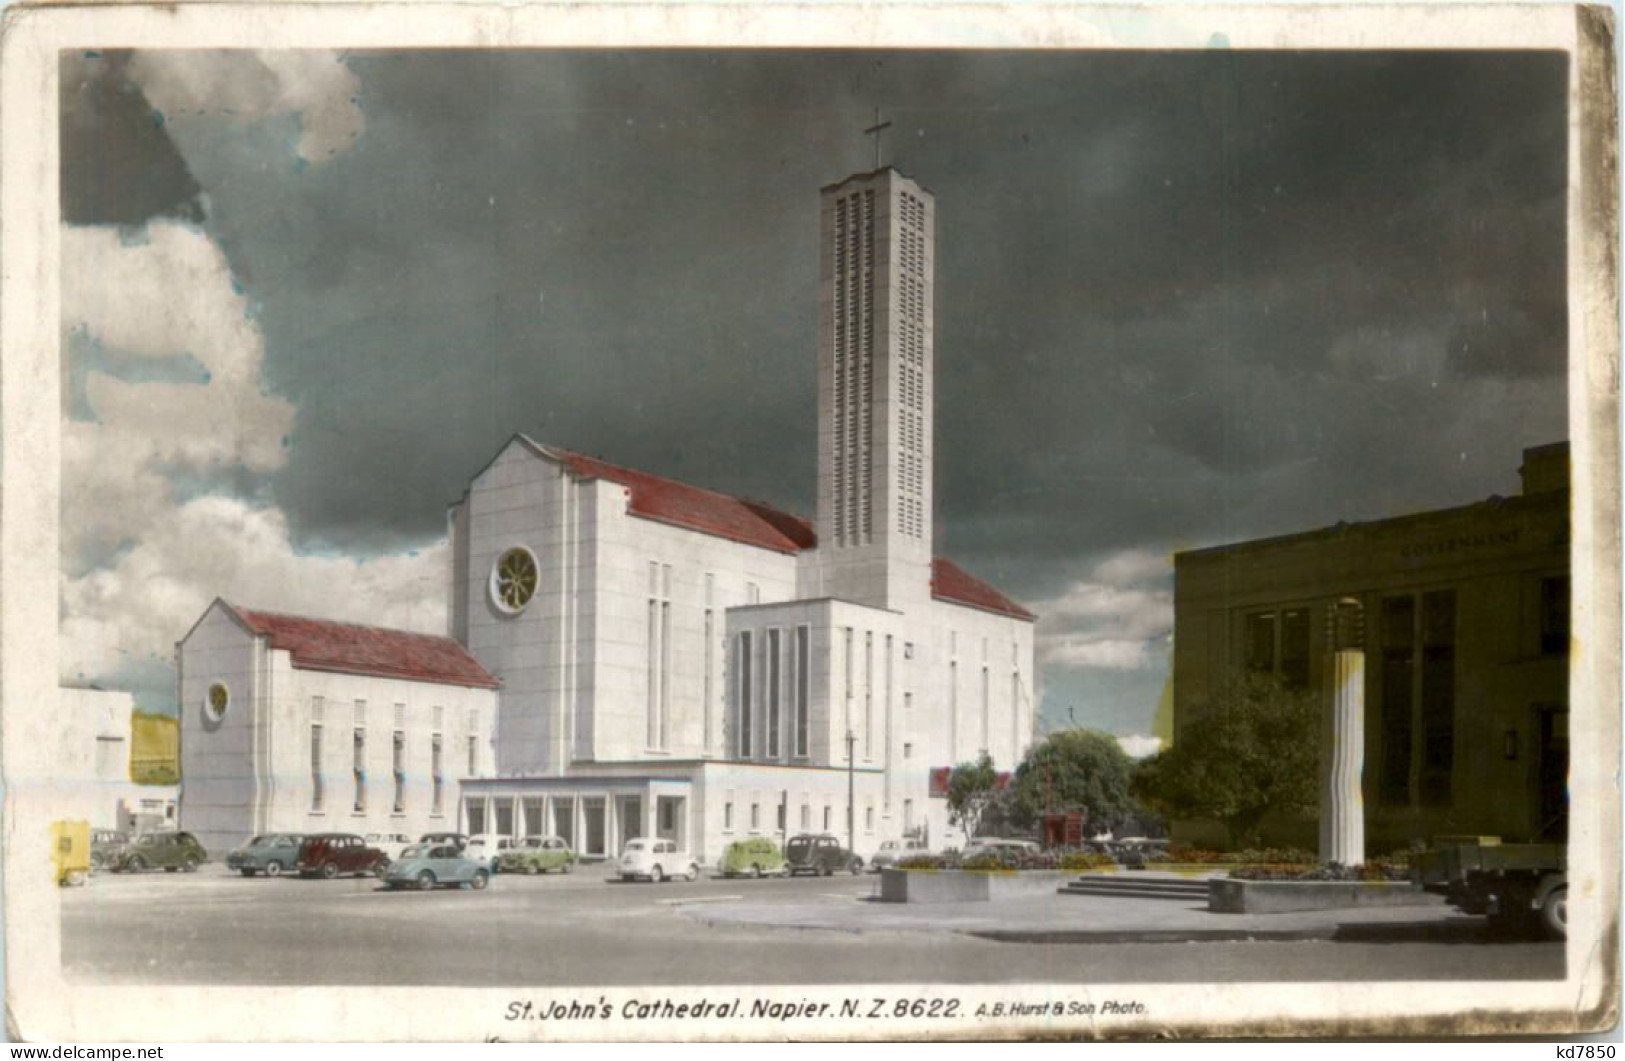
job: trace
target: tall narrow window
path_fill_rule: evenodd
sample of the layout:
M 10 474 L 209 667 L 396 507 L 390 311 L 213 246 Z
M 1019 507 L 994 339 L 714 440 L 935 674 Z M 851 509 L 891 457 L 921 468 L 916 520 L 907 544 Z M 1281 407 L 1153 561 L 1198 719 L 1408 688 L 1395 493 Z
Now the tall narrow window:
M 702 702 L 703 732 L 703 754 L 712 755 L 716 746 L 713 718 L 715 709 L 714 698 L 715 644 L 714 606 L 714 574 L 706 572 L 704 580 L 703 654 Z
M 323 755 L 323 725 L 317 722 L 310 725 L 310 771 L 312 792 L 310 810 L 315 813 L 322 813 L 325 808 L 325 789 L 322 765 Z
M 1246 617 L 1245 650 L 1245 665 L 1248 670 L 1272 674 L 1275 669 L 1276 616 L 1274 612 L 1250 614 Z
M 403 730 L 395 730 L 392 736 L 392 767 L 394 787 L 393 812 L 402 814 L 405 809 L 406 790 L 405 747 L 406 738 Z
M 894 672 L 894 647 L 892 635 L 886 635 L 884 643 L 884 705 L 883 735 L 884 743 L 882 757 L 886 768 L 884 774 L 883 792 L 886 811 L 890 814 L 892 803 L 892 788 L 894 772 L 891 768 L 894 744 L 893 724 Z
M 795 724 L 795 756 L 806 757 L 809 753 L 810 713 L 810 627 L 800 625 L 795 632 L 794 700 Z
M 767 758 L 776 759 L 780 756 L 781 701 L 781 662 L 782 658 L 781 631 L 777 628 L 766 631 L 764 708 L 766 713 Z
M 865 632 L 863 737 L 864 755 L 866 759 L 872 757 L 872 739 L 874 668 L 874 636 L 872 632 Z
M 737 692 L 738 716 L 737 722 L 738 742 L 737 753 L 739 758 L 749 758 L 752 753 L 752 717 L 753 713 L 752 692 L 753 685 L 752 664 L 752 635 L 750 631 L 743 631 L 738 635 L 736 652 Z
M 990 677 L 988 667 L 984 664 L 981 670 L 981 721 L 980 746 L 982 752 L 990 752 Z
M 1415 602 L 1413 597 L 1408 595 L 1382 599 L 1380 620 L 1381 658 L 1381 731 L 1382 739 L 1379 796 L 1384 804 L 1405 805 L 1410 803 L 1413 746 Z
M 1546 655 L 1564 655 L 1568 653 L 1570 640 L 1570 608 L 1571 586 L 1569 576 L 1543 578 L 1540 583 L 1540 651 Z
M 1311 626 L 1308 608 L 1293 608 L 1282 611 L 1280 658 L 1280 676 L 1284 684 L 1290 689 L 1307 689 L 1310 681 L 1309 665 L 1311 640 Z
M 670 598 L 671 566 L 651 560 L 649 564 L 649 585 L 647 635 L 647 672 L 646 739 L 648 748 L 663 750 L 667 747 L 670 694 Z
M 443 767 L 443 735 L 437 732 L 431 736 L 431 758 L 432 794 L 431 813 L 437 816 L 443 813 L 444 784 Z
M 948 708 L 950 762 L 957 763 L 959 759 L 959 716 L 958 693 L 958 662 L 950 660 L 949 673 Z
M 467 770 L 468 776 L 477 776 L 479 772 L 478 757 L 478 736 L 472 734 L 467 737 Z
M 1422 597 L 1422 658 L 1420 712 L 1420 730 L 1422 737 L 1422 759 L 1419 772 L 1421 802 L 1429 806 L 1449 806 L 1451 801 L 1454 742 L 1456 608 L 1456 593 L 1446 590 L 1426 593 Z
M 365 771 L 365 750 L 366 740 L 364 727 L 355 727 L 353 735 L 353 761 L 352 766 L 354 789 L 353 811 L 358 813 L 365 812 L 367 805 L 367 783 Z

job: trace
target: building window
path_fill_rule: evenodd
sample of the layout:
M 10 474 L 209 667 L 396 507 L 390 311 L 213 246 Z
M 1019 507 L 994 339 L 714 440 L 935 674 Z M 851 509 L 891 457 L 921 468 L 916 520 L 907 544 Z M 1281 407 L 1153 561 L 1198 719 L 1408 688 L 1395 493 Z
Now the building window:
M 1245 666 L 1248 671 L 1278 676 L 1289 689 L 1306 689 L 1309 684 L 1309 663 L 1311 643 L 1310 614 L 1308 608 L 1290 608 L 1277 611 L 1260 612 L 1247 615 L 1245 621 Z
M 671 566 L 651 561 L 649 567 L 647 690 L 647 747 L 662 750 L 667 749 L 670 694 L 670 598 Z
M 912 758 L 912 753 L 913 747 L 912 743 L 905 742 L 903 745 L 903 758 L 906 760 Z
M 750 818 L 750 827 L 753 831 L 759 829 L 759 803 L 753 801 L 751 805 Z
M 437 817 L 443 813 L 444 780 L 443 775 L 443 738 L 439 732 L 432 734 L 431 743 L 432 802 L 431 813 Z
M 715 646 L 714 611 L 709 605 L 704 611 L 703 626 L 703 676 L 702 680 L 703 722 L 703 750 L 706 755 L 712 754 L 716 744 L 713 731 L 714 695 Z M 705 577 L 707 603 L 710 603 L 714 577 L 708 573 Z
M 466 818 L 466 827 L 469 835 L 478 835 L 486 832 L 485 823 L 485 807 L 483 799 L 468 799 L 465 804 Z
M 475 734 L 467 737 L 467 770 L 468 776 L 477 776 L 479 772 L 478 761 L 478 738 Z
M 787 830 L 787 805 L 782 801 L 778 804 L 777 811 L 777 827 L 778 831 L 783 832 Z
M 1419 770 L 1421 802 L 1427 806 L 1450 806 L 1454 744 L 1456 595 L 1452 590 L 1426 592 L 1422 597 L 1422 630 L 1419 728 L 1422 738 L 1422 759 Z
M 874 827 L 874 808 L 872 804 L 865 807 L 865 832 L 872 832 Z
M 734 805 L 731 800 L 724 803 L 723 825 L 723 829 L 732 831 L 734 823 Z
M 985 753 L 990 752 L 990 678 L 988 666 L 984 665 L 981 669 L 981 701 L 980 752 Z
M 913 642 L 904 642 L 903 649 L 903 658 L 906 660 L 912 660 L 914 657 L 914 646 Z
M 1542 578 L 1540 584 L 1540 652 L 1546 655 L 1565 655 L 1569 652 L 1571 630 L 1570 623 L 1571 588 L 1570 576 Z
M 800 812 L 799 827 L 804 831 L 811 829 L 811 809 L 809 804 L 803 803 L 800 808 Z
M 367 804 L 367 789 L 365 769 L 365 747 L 366 741 L 364 728 L 356 727 L 353 733 L 353 761 L 352 766 L 354 789 L 353 811 L 359 813 L 365 812 Z
M 794 685 L 795 744 L 794 755 L 805 758 L 809 753 L 810 715 L 810 627 L 800 625 L 795 632 L 795 656 L 793 677 Z
M 775 628 L 766 631 L 766 638 L 764 667 L 765 675 L 764 702 L 766 714 L 766 753 L 768 758 L 777 759 L 780 753 L 781 703 L 781 683 L 782 639 L 780 630 Z
M 1450 590 L 1422 593 L 1420 603 L 1410 594 L 1383 599 L 1380 620 L 1381 670 L 1381 738 L 1379 798 L 1386 805 L 1447 806 L 1451 805 L 1454 739 L 1456 628 L 1456 593 Z
M 739 634 L 737 642 L 737 725 L 738 739 L 737 754 L 739 758 L 749 758 L 752 750 L 752 717 L 753 713 L 752 692 L 752 635 L 750 631 L 744 631 Z
M 822 823 L 822 827 L 823 831 L 827 832 L 831 829 L 832 823 L 832 808 L 828 805 L 823 806 Z
M 864 756 L 868 760 L 872 755 L 872 724 L 874 661 L 874 637 L 872 632 L 865 632 L 863 740 Z
M 394 786 L 393 813 L 403 813 L 405 809 L 406 774 L 405 769 L 405 746 L 406 738 L 403 730 L 395 730 L 392 736 L 392 767 Z
M 911 832 L 914 826 L 913 815 L 914 804 L 912 799 L 905 799 L 903 802 L 903 825 L 905 833 Z
M 310 764 L 312 791 L 310 810 L 314 813 L 324 812 L 325 802 L 324 779 L 322 770 L 323 748 L 323 728 L 320 722 L 311 724 L 310 733 Z

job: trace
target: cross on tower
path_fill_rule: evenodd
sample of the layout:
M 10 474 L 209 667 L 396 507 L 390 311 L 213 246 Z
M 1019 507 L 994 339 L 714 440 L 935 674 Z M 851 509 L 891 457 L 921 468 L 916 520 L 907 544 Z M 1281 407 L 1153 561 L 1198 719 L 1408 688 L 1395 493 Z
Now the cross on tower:
M 874 139 L 875 157 L 874 169 L 878 171 L 881 167 L 882 150 L 881 143 L 882 134 L 885 129 L 890 128 L 892 124 L 889 120 L 882 122 L 880 109 L 877 105 L 875 109 L 875 124 L 864 130 L 864 135 L 872 135 Z

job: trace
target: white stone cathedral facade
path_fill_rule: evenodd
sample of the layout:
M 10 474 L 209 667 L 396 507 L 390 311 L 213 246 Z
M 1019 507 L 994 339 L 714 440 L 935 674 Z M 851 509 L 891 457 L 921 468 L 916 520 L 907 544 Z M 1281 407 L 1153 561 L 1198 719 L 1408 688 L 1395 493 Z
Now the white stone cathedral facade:
M 389 742 L 417 748 L 445 739 L 429 730 L 429 705 L 456 697 L 474 733 L 486 694 L 494 698 L 490 766 L 461 775 L 456 816 L 464 832 L 562 836 L 586 857 L 613 855 L 633 836 L 669 836 L 709 862 L 733 839 L 831 831 L 867 855 L 886 840 L 919 835 L 935 846 L 958 842 L 932 774 L 988 751 L 1000 770 L 1011 770 L 1033 737 L 1036 708 L 1032 614 L 932 551 L 934 204 L 932 193 L 889 166 L 827 187 L 822 192 L 817 515 L 813 523 L 762 504 L 621 467 L 516 435 L 474 479 L 451 513 L 450 630 L 438 666 L 414 676 L 419 688 L 388 695 L 424 705 L 393 714 L 405 732 Z M 287 812 L 254 814 L 255 828 L 308 829 L 309 794 L 291 784 Z M 211 685 L 188 664 L 181 642 L 183 719 L 212 717 L 187 706 Z M 282 705 L 283 745 L 302 746 L 310 707 Z M 221 725 L 183 726 L 183 743 L 206 744 Z M 444 823 L 407 810 L 401 831 L 427 831 Z M 190 775 L 181 815 L 188 822 Z

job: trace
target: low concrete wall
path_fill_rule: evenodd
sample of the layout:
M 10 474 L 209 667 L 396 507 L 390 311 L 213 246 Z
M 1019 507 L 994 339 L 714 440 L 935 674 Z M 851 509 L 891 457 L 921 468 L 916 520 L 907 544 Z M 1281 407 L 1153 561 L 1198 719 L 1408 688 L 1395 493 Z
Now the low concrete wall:
M 1221 913 L 1264 914 L 1354 908 L 1433 905 L 1439 902 L 1438 898 L 1409 883 L 1399 882 L 1285 881 L 1252 881 L 1227 878 L 1209 878 L 1209 911 Z
M 1057 871 L 973 871 L 947 870 L 901 870 L 889 868 L 882 870 L 880 900 L 884 902 L 927 903 L 983 902 L 1036 894 L 1053 894 L 1067 881 L 1076 877 L 1076 873 Z

